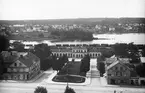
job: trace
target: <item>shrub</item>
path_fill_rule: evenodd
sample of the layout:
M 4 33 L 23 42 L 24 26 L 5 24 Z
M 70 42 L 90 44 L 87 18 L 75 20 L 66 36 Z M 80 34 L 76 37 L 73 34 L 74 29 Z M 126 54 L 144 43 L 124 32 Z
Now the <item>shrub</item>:
M 47 89 L 43 87 L 37 87 L 34 92 L 35 93 L 47 93 Z
M 64 93 L 76 93 L 73 89 L 67 86 Z

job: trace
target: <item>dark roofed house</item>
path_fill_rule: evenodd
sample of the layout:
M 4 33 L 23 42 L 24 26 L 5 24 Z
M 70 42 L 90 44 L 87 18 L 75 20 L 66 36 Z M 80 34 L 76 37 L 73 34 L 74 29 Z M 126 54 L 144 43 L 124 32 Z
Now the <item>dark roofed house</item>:
M 4 72 L 3 77 L 4 79 L 15 80 L 29 80 L 36 76 L 40 71 L 40 59 L 32 53 L 30 52 L 24 52 L 26 53 L 22 52 L 24 53 L 20 52 L 16 52 L 17 57 L 13 56 L 14 55 L 9 55 L 9 53 L 10 52 L 6 51 L 8 55 L 6 55 L 7 57 L 4 56 L 4 64 L 7 64 L 7 60 L 10 58 L 15 59 L 11 61 L 10 60 L 9 65 L 5 66 L 5 69 L 7 69 L 5 73 Z

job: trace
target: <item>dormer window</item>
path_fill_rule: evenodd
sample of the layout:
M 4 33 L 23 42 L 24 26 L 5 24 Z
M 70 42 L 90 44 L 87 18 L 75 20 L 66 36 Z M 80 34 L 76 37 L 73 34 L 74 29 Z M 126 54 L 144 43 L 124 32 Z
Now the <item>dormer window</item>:
M 14 63 L 15 68 L 17 65 L 17 63 Z

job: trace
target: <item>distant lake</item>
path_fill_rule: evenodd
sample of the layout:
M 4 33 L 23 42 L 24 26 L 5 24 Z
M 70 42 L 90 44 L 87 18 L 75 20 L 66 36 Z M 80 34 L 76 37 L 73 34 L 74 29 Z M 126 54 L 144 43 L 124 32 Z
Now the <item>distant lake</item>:
M 96 38 L 101 38 L 99 39 L 95 39 L 91 41 L 80 41 L 66 42 L 57 42 L 54 44 L 108 44 L 123 43 L 129 43 L 134 42 L 134 44 L 145 44 L 145 34 L 141 33 L 143 34 L 134 33 L 130 33 L 128 34 L 100 34 L 96 35 L 98 34 L 93 34 L 93 37 Z
M 66 41 L 56 42 L 52 42 L 49 40 L 44 40 L 40 42 L 36 41 L 32 41 L 22 42 L 25 44 L 34 44 L 43 43 L 47 43 L 48 45 L 61 44 L 108 44 L 123 43 L 129 43 L 134 42 L 134 44 L 144 44 L 145 46 L 145 34 L 141 33 L 142 34 L 136 33 L 130 33 L 128 34 L 100 34 L 96 35 L 98 34 L 93 34 L 93 37 L 96 38 L 101 38 L 99 39 L 95 39 L 91 41 Z

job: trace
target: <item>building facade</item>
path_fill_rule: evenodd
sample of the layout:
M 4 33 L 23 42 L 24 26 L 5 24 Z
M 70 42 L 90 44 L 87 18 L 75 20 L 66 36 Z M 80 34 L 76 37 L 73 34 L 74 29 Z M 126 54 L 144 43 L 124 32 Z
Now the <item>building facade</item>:
M 123 64 L 119 61 L 117 61 L 113 63 L 107 67 L 106 71 L 107 73 L 106 72 L 107 76 L 107 80 L 108 84 L 129 84 L 130 74 L 131 74 L 130 69 L 130 68 Z
M 97 50 L 93 48 L 90 49 L 86 47 L 66 47 L 60 48 L 56 47 L 58 48 L 51 48 L 52 54 L 58 57 L 60 57 L 64 55 L 67 55 L 67 57 L 72 58 L 82 58 L 86 55 L 88 55 L 92 58 L 97 58 L 95 57 L 101 56 L 101 51 Z
M 31 79 L 40 73 L 40 59 L 36 56 L 30 52 L 24 53 L 13 52 L 3 51 L 2 54 L 4 58 L 4 65 L 5 71 L 3 75 L 3 79 L 8 80 L 29 80 Z
M 105 72 L 108 84 L 114 84 L 121 85 L 119 84 L 123 85 L 121 84 L 137 85 L 145 85 L 145 78 L 143 77 L 139 77 L 139 76 L 136 71 L 135 68 L 134 64 L 129 63 L 129 60 L 131 59 L 127 58 L 121 58 L 114 57 L 110 58 L 107 58 L 105 62 L 106 74 Z

